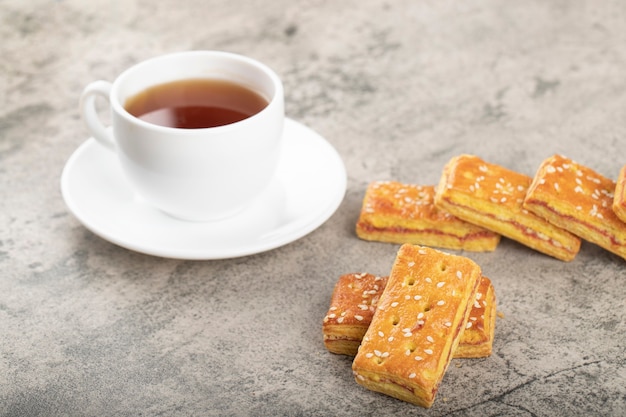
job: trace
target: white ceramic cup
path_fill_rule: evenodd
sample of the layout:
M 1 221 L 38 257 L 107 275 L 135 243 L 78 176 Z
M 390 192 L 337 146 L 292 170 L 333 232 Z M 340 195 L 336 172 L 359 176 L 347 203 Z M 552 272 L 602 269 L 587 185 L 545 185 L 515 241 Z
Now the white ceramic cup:
M 151 205 L 177 218 L 193 221 L 210 221 L 222 219 L 238 213 L 256 200 L 272 181 L 280 156 L 284 115 L 283 86 L 278 76 L 267 66 L 250 58 L 231 53 L 215 51 L 188 51 L 160 56 L 140 63 L 126 70 L 112 83 L 105 81 L 96 81 L 88 85 L 81 94 L 80 107 L 81 114 L 90 132 L 97 141 L 117 154 L 124 173 L 135 192 Z M 144 121 L 130 114 L 123 106 L 127 99 L 153 86 L 172 81 L 199 78 L 224 79 L 248 87 L 265 98 L 269 103 L 263 110 L 241 121 L 216 127 L 193 129 L 165 127 Z M 107 128 L 99 118 L 96 106 L 96 97 L 104 97 L 110 104 L 112 129 Z

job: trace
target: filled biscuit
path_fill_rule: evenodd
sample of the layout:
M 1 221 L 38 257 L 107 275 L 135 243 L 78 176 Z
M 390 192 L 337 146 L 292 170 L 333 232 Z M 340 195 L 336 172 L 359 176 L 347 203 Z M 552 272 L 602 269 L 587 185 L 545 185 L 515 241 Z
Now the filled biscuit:
M 472 251 L 492 251 L 496 249 L 500 239 L 498 234 L 462 220 L 434 206 L 434 187 L 400 183 L 395 181 L 378 181 L 369 184 L 366 191 L 356 229 L 357 236 L 364 240 L 397 243 L 409 243 L 442 248 Z
M 405 243 L 399 250 L 391 270 L 387 284 L 352 366 L 357 383 L 369 389 L 424 407 L 431 407 L 442 379 L 460 340 L 461 330 L 466 327 L 481 276 L 481 268 L 468 258 L 444 253 L 430 248 Z
M 618 217 L 613 209 L 616 183 L 591 169 L 561 155 L 555 155 L 543 161 L 536 174 L 523 203 L 524 208 L 545 219 L 551 223 L 626 259 L 626 225 Z
M 436 190 L 435 203 L 438 207 L 466 221 L 488 229 L 525 245 L 533 249 L 564 261 L 573 260 L 580 248 L 580 239 L 568 231 L 525 209 L 522 205 L 532 178 L 497 165 L 488 163 L 475 156 L 469 155 L 460 155 L 450 160 L 444 168 L 442 176 Z
M 366 273 L 352 273 L 342 275 L 335 285 L 327 313 L 323 320 L 323 338 L 325 346 L 330 352 L 352 356 L 356 355 L 360 343 L 370 324 L 380 298 L 386 285 L 388 277 L 381 277 Z

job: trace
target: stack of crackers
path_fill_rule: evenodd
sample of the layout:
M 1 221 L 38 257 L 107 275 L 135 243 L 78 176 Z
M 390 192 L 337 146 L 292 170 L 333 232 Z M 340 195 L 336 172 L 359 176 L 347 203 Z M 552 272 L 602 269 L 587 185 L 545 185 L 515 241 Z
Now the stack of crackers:
M 357 383 L 375 391 L 428 408 L 433 404 L 440 383 L 452 358 L 479 358 L 491 355 L 495 327 L 496 303 L 495 293 L 491 281 L 482 275 L 480 267 L 468 258 L 445 253 L 431 248 L 404 243 L 398 252 L 388 278 L 365 273 L 342 274 L 334 289 L 329 309 L 323 321 L 324 344 L 330 352 L 355 356 L 352 367 Z

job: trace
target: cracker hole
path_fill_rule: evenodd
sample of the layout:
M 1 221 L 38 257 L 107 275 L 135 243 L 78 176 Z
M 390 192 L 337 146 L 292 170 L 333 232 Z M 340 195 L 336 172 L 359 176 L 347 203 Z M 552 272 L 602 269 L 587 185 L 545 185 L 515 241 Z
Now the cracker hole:
M 400 318 L 397 316 L 393 316 L 391 322 L 393 326 L 397 326 L 399 324 Z
M 415 283 L 415 278 L 411 277 L 407 278 L 406 282 L 408 286 L 413 286 Z
M 410 351 L 412 354 L 416 349 L 417 347 L 415 343 L 413 342 L 406 344 L 406 350 Z
M 439 266 L 441 272 L 445 272 L 446 271 L 448 267 L 445 263 L 441 263 Z

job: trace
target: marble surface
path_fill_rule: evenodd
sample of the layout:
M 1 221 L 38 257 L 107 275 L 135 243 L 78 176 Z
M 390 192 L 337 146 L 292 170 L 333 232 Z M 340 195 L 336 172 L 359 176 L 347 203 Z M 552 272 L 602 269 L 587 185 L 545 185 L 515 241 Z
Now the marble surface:
M 574 262 L 562 263 L 504 238 L 495 253 L 460 253 L 476 261 L 495 284 L 499 311 L 493 355 L 483 360 L 453 360 L 432 409 L 427 410 L 360 388 L 353 380 L 349 358 L 327 353 L 322 342 L 321 325 L 334 284 L 341 273 L 359 271 L 387 274 L 399 245 L 362 242 L 353 230 L 367 183 L 387 179 L 426 184 L 437 182 L 443 166 L 454 155 L 468 152 L 531 176 L 543 158 L 559 152 L 614 178 L 626 159 L 626 3 L 620 0 L 593 1 L 531 0 L 522 2 L 480 1 L 293 1 L 1 0 L 0 5 L 0 315 L 0 416 L 260 416 L 264 415 L 595 416 L 626 416 L 626 261 L 586 242 Z M 348 188 L 339 209 L 321 227 L 289 245 L 249 257 L 209 261 L 189 261 L 159 258 L 123 249 L 90 233 L 69 213 L 60 194 L 59 177 L 70 154 L 89 137 L 78 113 L 78 97 L 85 84 L 97 79 L 111 80 L 129 65 L 159 54 L 189 49 L 219 49 L 250 55 L 272 66 L 285 82 L 287 115 L 321 133 L 342 156 L 348 173 Z

